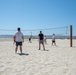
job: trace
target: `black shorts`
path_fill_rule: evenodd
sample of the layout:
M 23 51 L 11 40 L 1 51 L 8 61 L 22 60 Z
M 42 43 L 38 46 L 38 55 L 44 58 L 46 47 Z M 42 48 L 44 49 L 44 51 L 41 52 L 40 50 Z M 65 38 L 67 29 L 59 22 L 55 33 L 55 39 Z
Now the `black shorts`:
M 53 43 L 55 43 L 55 40 L 52 40 Z
M 22 46 L 22 42 L 16 42 L 16 46 L 19 46 L 17 45 Z

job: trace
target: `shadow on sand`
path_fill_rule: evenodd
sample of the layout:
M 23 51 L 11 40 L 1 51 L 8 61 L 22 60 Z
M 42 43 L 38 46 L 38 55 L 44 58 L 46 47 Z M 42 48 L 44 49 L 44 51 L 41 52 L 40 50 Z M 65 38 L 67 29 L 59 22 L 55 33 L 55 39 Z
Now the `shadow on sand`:
M 44 49 L 46 50 L 39 50 L 42 51 L 50 51 L 48 50 Z
M 27 56 L 30 54 L 26 53 L 17 53 L 21 56 L 26 55 Z
M 44 49 L 46 50 L 42 50 L 45 51 L 50 51 L 48 50 Z

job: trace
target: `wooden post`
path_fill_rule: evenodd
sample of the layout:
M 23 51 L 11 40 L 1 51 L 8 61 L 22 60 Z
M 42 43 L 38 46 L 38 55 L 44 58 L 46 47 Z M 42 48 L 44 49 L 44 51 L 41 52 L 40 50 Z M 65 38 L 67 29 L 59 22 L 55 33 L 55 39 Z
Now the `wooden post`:
M 72 47 L 72 25 L 70 25 L 70 47 Z

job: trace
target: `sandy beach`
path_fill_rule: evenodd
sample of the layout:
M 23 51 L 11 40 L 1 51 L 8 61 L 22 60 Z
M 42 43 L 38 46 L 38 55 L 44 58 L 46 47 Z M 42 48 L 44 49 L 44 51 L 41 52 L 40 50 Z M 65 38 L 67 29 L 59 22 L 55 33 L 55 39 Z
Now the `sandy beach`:
M 15 50 L 15 43 L 13 43 L 13 39 L 0 39 L 0 75 L 76 75 L 76 41 L 74 38 L 73 43 L 73 47 L 70 47 L 70 40 L 68 39 L 57 39 L 56 42 L 57 46 L 52 46 L 51 43 L 51 39 L 47 39 L 47 43 L 49 44 L 45 44 L 45 48 L 46 50 L 44 51 L 42 46 L 40 51 L 39 49 L 38 51 L 38 39 L 32 39 L 32 43 L 29 43 L 28 39 L 25 39 L 25 42 L 23 44 L 23 52 L 24 53 L 20 54 L 20 50 L 18 48 L 18 52 L 16 55 Z

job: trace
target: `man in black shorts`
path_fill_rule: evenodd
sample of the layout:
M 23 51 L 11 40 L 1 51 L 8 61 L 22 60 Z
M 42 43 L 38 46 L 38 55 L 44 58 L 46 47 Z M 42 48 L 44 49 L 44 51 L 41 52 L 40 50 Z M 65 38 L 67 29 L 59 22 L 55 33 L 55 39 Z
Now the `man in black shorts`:
M 22 42 L 24 42 L 24 38 L 23 34 L 20 30 L 20 28 L 16 29 L 19 31 L 14 35 L 14 40 L 16 43 L 15 53 L 17 53 L 18 46 L 20 46 L 20 51 L 22 54 Z
M 41 43 L 43 46 L 44 51 L 45 50 L 44 41 L 44 36 L 41 30 L 38 36 L 39 42 L 39 51 L 41 48 Z
M 54 44 L 56 46 L 55 38 L 55 34 L 53 34 L 52 39 L 52 46 Z

